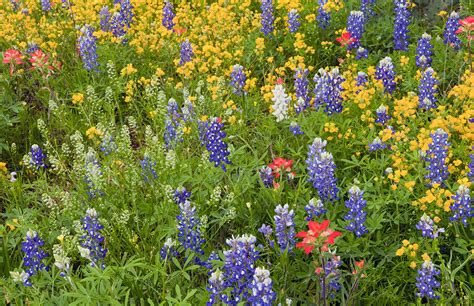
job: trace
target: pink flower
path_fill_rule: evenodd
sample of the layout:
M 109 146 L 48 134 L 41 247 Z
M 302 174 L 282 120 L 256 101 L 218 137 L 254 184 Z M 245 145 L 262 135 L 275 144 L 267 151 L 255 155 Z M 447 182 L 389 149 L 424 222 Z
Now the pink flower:
M 9 64 L 10 66 L 10 75 L 12 75 L 14 71 L 14 66 L 23 64 L 22 58 L 22 54 L 18 51 L 13 49 L 8 49 L 10 50 L 5 51 L 3 55 L 3 64 Z
M 470 40 L 474 39 L 474 36 L 470 34 L 474 31 L 474 16 L 470 16 L 459 21 L 460 25 L 460 26 L 455 33 L 458 34 L 462 33 L 466 33 L 468 40 Z

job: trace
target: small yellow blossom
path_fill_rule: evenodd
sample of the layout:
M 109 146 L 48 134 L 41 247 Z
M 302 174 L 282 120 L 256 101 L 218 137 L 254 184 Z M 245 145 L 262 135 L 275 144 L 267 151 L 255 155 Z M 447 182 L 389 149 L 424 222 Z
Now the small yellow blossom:
M 72 95 L 72 103 L 74 104 L 78 104 L 79 102 L 79 104 L 83 103 L 84 99 L 84 95 L 81 93 L 76 93 Z

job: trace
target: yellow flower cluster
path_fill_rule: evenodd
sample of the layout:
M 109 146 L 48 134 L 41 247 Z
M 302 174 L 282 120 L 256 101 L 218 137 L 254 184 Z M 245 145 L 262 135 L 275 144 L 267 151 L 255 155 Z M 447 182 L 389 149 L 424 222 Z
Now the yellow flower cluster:
M 438 216 L 442 211 L 446 212 L 450 212 L 450 207 L 453 202 L 452 195 L 453 195 L 451 191 L 440 187 L 439 184 L 434 184 L 432 188 L 426 190 L 425 195 L 419 199 L 412 202 L 412 205 L 417 206 L 422 210 L 426 212 L 433 217 L 435 222 L 439 222 L 441 220 Z

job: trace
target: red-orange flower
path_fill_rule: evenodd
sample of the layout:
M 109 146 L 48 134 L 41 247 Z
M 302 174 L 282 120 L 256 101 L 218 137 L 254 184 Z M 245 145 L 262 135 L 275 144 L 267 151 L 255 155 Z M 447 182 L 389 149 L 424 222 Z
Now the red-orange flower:
M 343 32 L 341 36 L 337 38 L 336 37 L 336 41 L 340 43 L 342 47 L 345 47 L 352 44 L 353 43 L 357 41 L 357 39 L 351 36 L 352 35 L 348 32 Z
M 32 65 L 33 68 L 42 68 L 48 64 L 49 56 L 40 50 L 35 50 L 31 55 L 30 61 Z
M 328 244 L 334 244 L 335 238 L 341 236 L 342 234 L 329 228 L 330 220 L 325 220 L 320 224 L 314 221 L 309 221 L 308 224 L 309 230 L 306 232 L 302 231 L 295 236 L 304 240 L 296 244 L 296 248 L 303 248 L 306 254 L 308 254 L 317 246 L 321 245 L 321 251 L 326 252 L 328 251 Z
M 361 270 L 365 267 L 364 266 L 365 261 L 363 260 L 359 261 L 356 261 L 355 263 L 356 269 L 352 271 L 352 274 L 356 274 L 358 273 L 357 269 L 358 267 L 358 270 Z
M 12 75 L 14 70 L 14 65 L 18 65 L 23 64 L 22 57 L 21 53 L 19 51 L 12 49 L 8 49 L 10 50 L 5 51 L 3 55 L 3 64 L 9 64 L 10 66 L 10 75 Z
M 455 33 L 458 34 L 462 33 L 466 33 L 469 40 L 474 39 L 474 37 L 473 35 L 469 35 L 474 31 L 474 16 L 470 16 L 459 21 L 460 25 L 461 26 L 457 29 Z

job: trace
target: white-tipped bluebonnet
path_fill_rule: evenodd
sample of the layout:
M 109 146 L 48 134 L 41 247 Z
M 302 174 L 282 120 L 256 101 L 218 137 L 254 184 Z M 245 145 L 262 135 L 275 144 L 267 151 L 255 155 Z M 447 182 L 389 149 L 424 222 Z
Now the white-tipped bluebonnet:
M 384 86 L 385 92 L 392 94 L 395 89 L 396 84 L 395 81 L 395 75 L 394 66 L 390 57 L 386 57 L 380 61 L 376 68 L 375 78 L 378 80 L 381 80 Z
M 395 20 L 393 37 L 394 43 L 394 50 L 408 51 L 409 41 L 408 43 L 409 35 L 408 36 L 409 31 L 408 27 L 410 24 L 410 17 L 411 15 L 408 9 L 408 4 L 406 0 L 394 0 L 394 4 Z
M 253 276 L 253 279 L 249 286 L 249 288 L 251 291 L 248 301 L 252 305 L 267 306 L 271 306 L 276 298 L 276 293 L 272 289 L 273 282 L 270 277 L 270 272 L 266 269 L 262 267 L 257 267 Z
M 351 11 L 347 19 L 347 26 L 346 28 L 352 38 L 356 39 L 347 46 L 348 50 L 359 48 L 361 45 L 360 41 L 364 32 L 365 20 L 363 12 L 359 11 Z
M 100 26 L 101 30 L 105 32 L 107 32 L 110 30 L 111 18 L 111 14 L 107 5 L 104 5 L 99 12 Z
M 51 0 L 40 0 L 41 7 L 42 11 L 47 12 L 51 10 Z
M 439 233 L 443 233 L 445 231 L 444 228 L 438 228 L 438 227 L 434 222 L 427 214 L 423 214 L 416 226 L 417 229 L 422 231 L 422 237 L 430 238 L 433 239 L 438 237 Z
M 224 278 L 224 274 L 221 270 L 217 269 L 211 273 L 206 289 L 210 294 L 209 300 L 206 303 L 207 306 L 211 306 L 217 304 L 217 302 L 221 301 L 221 297 L 222 293 L 226 288 L 226 283 Z
M 368 145 L 369 151 L 373 152 L 374 151 L 383 150 L 387 148 L 387 144 L 382 141 L 379 137 L 377 137 Z
M 368 82 L 367 74 L 364 72 L 358 72 L 356 79 L 356 86 L 365 86 Z
M 100 145 L 100 150 L 103 152 L 104 156 L 107 156 L 114 152 L 118 149 L 117 145 L 114 140 L 112 136 L 108 135 L 105 135 Z
M 295 230 L 294 217 L 295 215 L 293 210 L 289 210 L 288 204 L 283 205 L 278 205 L 275 210 L 274 220 L 275 222 L 275 234 L 281 253 L 288 249 L 288 253 L 292 252 L 295 245 L 295 239 L 294 241 L 295 234 Z
M 381 105 L 376 109 L 376 113 L 377 117 L 375 121 L 375 122 L 385 126 L 387 123 L 391 118 L 392 117 L 388 115 L 388 111 L 386 106 L 385 105 Z
M 158 176 L 155 169 L 156 165 L 156 162 L 152 161 L 150 157 L 146 155 L 145 155 L 143 160 L 140 161 L 140 163 L 142 170 L 141 174 L 143 178 L 146 183 L 152 183 Z
M 123 44 L 127 42 L 126 38 L 123 36 L 125 36 L 127 32 L 125 27 L 125 23 L 123 17 L 119 12 L 115 12 L 112 17 L 110 22 L 110 26 L 109 27 L 112 34 L 117 38 L 121 39 Z
M 176 204 L 184 204 L 191 196 L 191 192 L 189 191 L 184 187 L 180 187 L 176 189 L 173 195 L 173 199 Z
M 37 44 L 33 42 L 28 42 L 26 52 L 30 54 L 40 49 L 38 45 L 39 44 Z
M 173 20 L 175 16 L 175 14 L 173 10 L 174 9 L 173 4 L 168 1 L 166 1 L 162 11 L 162 25 L 169 30 L 171 30 L 173 29 L 175 24 L 174 24 Z
M 440 282 L 436 280 L 436 276 L 440 274 L 440 270 L 436 269 L 431 261 L 424 261 L 421 267 L 418 271 L 418 276 L 416 279 L 416 285 L 419 291 L 415 294 L 420 298 L 425 297 L 431 299 L 439 299 L 439 296 L 433 291 L 440 286 Z
M 191 101 L 187 99 L 184 101 L 184 105 L 181 107 L 181 111 L 182 115 L 181 116 L 184 122 L 190 122 L 194 120 L 195 118 L 195 114 L 194 107 Z
M 365 20 L 367 21 L 367 19 L 376 14 L 375 13 L 373 10 L 373 7 L 375 3 L 375 0 L 361 0 L 360 3 L 360 11 L 362 11 L 364 15 Z
M 290 33 L 295 33 L 299 28 L 301 24 L 299 20 L 300 20 L 300 17 L 296 9 L 293 9 L 288 12 L 288 28 Z
M 181 66 L 187 63 L 188 62 L 192 61 L 194 54 L 192 46 L 188 39 L 187 39 L 181 43 L 180 46 L 180 58 L 179 65 Z
M 47 167 L 45 161 L 46 163 L 46 154 L 44 154 L 42 150 L 37 144 L 33 144 L 31 147 L 30 152 L 31 153 L 30 164 L 31 165 L 37 169 L 37 170 L 41 168 L 45 169 Z
M 77 42 L 80 56 L 83 62 L 83 66 L 86 70 L 91 71 L 97 71 L 99 65 L 97 61 L 98 57 L 97 52 L 97 38 L 93 35 L 94 29 L 89 25 L 84 25 L 80 31 L 81 33 L 79 37 Z
M 165 118 L 165 124 L 164 137 L 165 147 L 168 149 L 173 148 L 178 142 L 182 141 L 182 125 L 181 121 L 182 117 L 178 112 L 178 105 L 176 101 L 172 98 L 168 101 L 167 110 L 167 115 Z
M 364 192 L 357 186 L 354 186 L 349 189 L 349 198 L 345 202 L 345 206 L 350 210 L 344 217 L 344 219 L 350 221 L 350 222 L 346 229 L 354 233 L 358 238 L 369 232 L 365 226 L 364 223 L 366 219 L 366 212 L 363 210 L 366 206 L 366 201 L 363 197 Z
M 460 220 L 466 227 L 468 224 L 467 219 L 473 217 L 474 217 L 474 209 L 471 205 L 472 201 L 470 195 L 470 189 L 464 185 L 460 185 L 456 193 L 452 198 L 454 202 L 451 204 L 450 209 L 453 213 L 453 216 L 449 220 L 454 221 Z
M 262 27 L 261 28 L 261 32 L 266 36 L 272 33 L 274 29 L 274 21 L 275 19 L 273 15 L 273 7 L 272 0 L 261 0 L 261 23 Z
M 178 222 L 177 226 L 178 232 L 178 240 L 185 249 L 191 250 L 198 254 L 204 254 L 202 246 L 206 240 L 202 238 L 201 231 L 201 222 L 199 218 L 196 214 L 196 209 L 189 201 L 185 201 L 185 202 L 179 205 L 180 214 L 176 218 Z
M 324 7 L 328 0 L 318 0 L 318 12 L 317 19 L 319 27 L 323 29 L 327 29 L 328 28 L 330 24 L 331 18 L 330 12 L 326 11 Z
M 321 138 L 316 138 L 310 146 L 309 145 L 308 157 L 306 161 L 309 178 L 308 180 L 318 192 L 320 198 L 323 202 L 339 200 L 337 194 L 339 190 L 336 184 L 337 180 L 335 177 L 335 170 L 336 166 L 333 160 L 332 154 L 327 152 L 325 149 L 327 142 L 322 140 Z
M 87 209 L 85 217 L 82 220 L 82 227 L 84 234 L 80 238 L 80 245 L 79 249 L 81 256 L 91 261 L 91 267 L 100 267 L 101 269 L 105 268 L 104 260 L 107 253 L 107 249 L 105 247 L 105 239 L 101 232 L 103 228 L 98 219 L 97 213 L 95 209 Z
M 342 112 L 343 108 L 342 102 L 343 100 L 341 94 L 343 90 L 342 84 L 345 80 L 340 74 L 338 68 L 334 68 L 329 72 L 321 68 L 319 71 L 319 75 L 315 74 L 313 81 L 315 82 L 315 87 L 314 91 L 315 95 L 314 105 L 317 109 L 322 106 L 325 105 L 324 111 L 329 115 Z
M 285 119 L 288 119 L 288 109 L 289 103 L 291 99 L 285 92 L 285 89 L 282 84 L 277 84 L 273 90 L 272 91 L 273 95 L 272 99 L 271 99 L 273 103 L 271 107 L 272 107 L 272 115 L 276 117 L 276 122 L 280 122 Z
M 368 58 L 369 51 L 365 48 L 361 47 L 358 47 L 356 51 L 356 60 L 359 60 L 363 58 Z
M 31 281 L 28 279 L 39 271 L 44 270 L 48 271 L 50 268 L 41 261 L 49 256 L 42 248 L 44 246 L 44 242 L 39 236 L 37 232 L 29 229 L 26 235 L 26 241 L 22 242 L 22 246 L 21 250 L 25 253 L 23 260 L 23 265 L 26 269 L 28 277 L 24 277 L 23 282 L 24 286 L 32 286 Z
M 133 8 L 134 8 L 130 0 L 121 0 L 120 3 L 120 8 L 119 12 L 123 19 L 124 25 L 130 28 L 131 24 L 133 23 L 133 19 L 134 15 L 133 12 Z
M 467 175 L 471 182 L 474 182 L 474 154 L 471 154 L 469 155 L 470 159 L 470 163 L 468 165 L 469 173 L 468 171 Z M 474 151 L 474 146 L 472 148 Z
M 295 122 L 291 122 L 289 128 L 292 133 L 296 136 L 297 135 L 302 135 L 305 133 L 300 129 L 302 128 L 298 125 L 299 124 Z
M 230 85 L 232 87 L 233 93 L 240 96 L 240 95 L 245 94 L 245 86 L 247 78 L 246 73 L 245 75 L 244 67 L 238 64 L 237 64 L 233 66 L 232 71 L 230 75 L 231 78 Z
M 327 211 L 324 206 L 323 202 L 319 199 L 312 198 L 306 206 L 305 205 L 305 210 L 307 213 L 306 221 L 311 221 L 320 216 L 326 213 Z
M 434 70 L 430 67 L 425 70 L 422 74 L 418 88 L 419 92 L 419 108 L 428 110 L 432 108 L 436 108 L 437 106 L 436 104 L 437 100 L 436 96 L 437 90 L 437 86 L 439 82 L 436 78 Z
M 177 257 L 179 254 L 179 253 L 176 249 L 176 243 L 173 239 L 169 238 L 168 237 L 163 246 L 160 250 L 160 256 L 162 260 L 173 257 Z
M 462 43 L 456 33 L 460 25 L 459 22 L 459 15 L 458 13 L 453 11 L 448 18 L 445 27 L 443 34 L 444 38 L 444 43 L 449 45 L 451 46 L 456 50 L 460 49 Z
M 274 183 L 274 180 L 275 178 L 273 174 L 273 170 L 269 167 L 268 166 L 264 166 L 260 169 L 259 170 L 259 175 L 262 181 L 263 185 L 267 188 L 272 188 Z
M 432 53 L 433 46 L 431 43 L 431 37 L 428 33 L 424 33 L 418 41 L 417 47 L 416 50 L 416 65 L 421 68 L 426 68 L 431 67 L 433 51 Z
M 333 254 L 326 262 L 324 266 L 324 274 L 320 281 L 320 285 L 323 286 L 326 284 L 328 291 L 339 291 L 341 288 L 340 279 L 341 273 L 338 268 L 343 264 L 339 256 Z
M 220 119 L 214 118 L 210 120 L 205 136 L 205 142 L 206 148 L 210 154 L 209 157 L 209 161 L 214 163 L 215 168 L 219 166 L 226 172 L 226 164 L 232 164 L 228 158 L 229 152 L 227 143 L 223 141 L 227 134 L 223 130 L 224 124 L 220 122 Z
M 450 143 L 446 140 L 448 140 L 448 135 L 443 129 L 439 128 L 434 132 L 430 134 L 432 141 L 429 145 L 429 149 L 427 150 L 425 159 L 427 162 L 427 166 L 426 168 L 428 172 L 424 177 L 430 180 L 430 184 L 442 184 L 447 179 L 449 175 L 448 168 L 446 164 L 446 160 Z
M 302 67 L 298 67 L 295 71 L 294 78 L 294 84 L 296 99 L 299 103 L 295 106 L 295 110 L 297 114 L 301 112 L 308 107 L 311 100 L 311 97 L 309 91 L 309 82 L 308 78 L 309 70 L 307 69 L 303 69 Z
M 258 230 L 259 232 L 263 234 L 266 240 L 269 244 L 272 249 L 274 246 L 274 242 L 271 238 L 273 231 L 272 227 L 270 225 L 262 224 L 262 225 Z
M 93 199 L 100 196 L 104 196 L 104 192 L 100 188 L 97 183 L 101 181 L 102 172 L 100 165 L 98 160 L 93 152 L 89 151 L 86 155 L 85 162 L 85 173 L 84 180 L 87 185 L 89 199 Z

